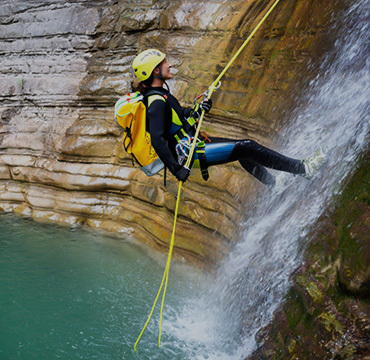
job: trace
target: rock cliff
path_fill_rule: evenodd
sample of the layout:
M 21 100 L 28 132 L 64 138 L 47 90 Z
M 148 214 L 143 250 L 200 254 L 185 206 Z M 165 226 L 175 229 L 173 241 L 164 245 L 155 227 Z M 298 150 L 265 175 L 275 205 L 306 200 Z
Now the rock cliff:
M 122 135 L 113 118 L 113 105 L 118 97 L 129 90 L 132 77 L 130 64 L 135 54 L 148 47 L 157 47 L 166 52 L 170 61 L 177 70 L 176 79 L 170 83 L 171 91 L 189 107 L 194 97 L 208 87 L 273 2 L 264 0 L 204 1 L 135 0 L 131 1 L 75 0 L 60 2 L 37 0 L 2 3 L 0 11 L 0 78 L 0 210 L 30 216 L 37 220 L 71 225 L 85 225 L 135 238 L 157 248 L 166 249 L 171 233 L 177 181 L 170 175 L 167 187 L 163 187 L 163 174 L 148 178 L 137 168 L 133 167 L 120 142 Z M 214 94 L 214 109 L 206 119 L 204 130 L 213 135 L 237 138 L 252 138 L 270 147 L 279 129 L 289 119 L 289 115 L 314 73 L 314 65 L 332 44 L 326 33 L 342 2 L 304 0 L 282 1 L 224 78 L 221 89 Z M 236 236 L 243 209 L 256 195 L 260 184 L 235 164 L 211 169 L 209 182 L 204 182 L 196 171 L 184 188 L 177 229 L 176 254 L 203 264 L 214 263 L 227 252 Z
M 369 303 L 370 287 L 370 242 L 369 229 L 370 209 L 369 204 L 370 160 L 369 153 L 363 158 L 360 166 L 347 182 L 341 197 L 334 200 L 332 210 L 328 210 L 321 218 L 315 231 L 311 234 L 312 240 L 305 252 L 305 263 L 292 277 L 293 284 L 282 305 L 276 313 L 270 325 L 260 330 L 258 336 L 258 349 L 247 359 L 251 360 L 272 359 L 331 359 L 362 360 L 369 359 L 370 349 L 370 307 Z

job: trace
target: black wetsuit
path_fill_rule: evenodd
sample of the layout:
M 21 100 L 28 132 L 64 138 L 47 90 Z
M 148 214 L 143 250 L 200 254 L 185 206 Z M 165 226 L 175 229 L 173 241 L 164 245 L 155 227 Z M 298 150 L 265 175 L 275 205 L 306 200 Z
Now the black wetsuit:
M 243 168 L 260 181 L 267 185 L 275 185 L 275 177 L 265 169 L 266 167 L 295 174 L 305 174 L 305 169 L 303 163 L 299 160 L 287 157 L 265 147 L 252 140 L 239 140 L 210 137 L 211 142 L 206 142 L 205 147 L 205 152 L 206 162 L 208 166 L 223 164 L 235 161 L 239 161 Z M 148 108 L 148 130 L 151 136 L 152 144 L 158 155 L 165 165 L 174 175 L 181 167 L 177 160 L 175 148 L 177 142 L 171 132 L 172 125 L 169 108 L 165 101 L 159 99 L 153 101 Z M 186 123 L 185 118 L 190 115 L 191 109 L 182 108 L 175 97 L 170 94 L 167 90 L 161 87 L 153 88 L 165 96 L 167 101 L 183 123 Z

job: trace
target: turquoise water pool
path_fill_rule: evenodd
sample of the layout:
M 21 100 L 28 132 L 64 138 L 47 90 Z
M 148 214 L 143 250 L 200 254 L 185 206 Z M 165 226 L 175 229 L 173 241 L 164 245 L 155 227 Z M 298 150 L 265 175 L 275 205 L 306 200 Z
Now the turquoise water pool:
M 69 229 L 36 223 L 31 220 L 0 214 L 0 360 L 22 359 L 26 360 L 77 359 L 191 359 L 192 355 L 185 343 L 164 330 L 161 349 L 157 348 L 158 320 L 159 308 L 138 346 L 138 353 L 134 352 L 133 345 L 145 322 L 159 286 L 162 276 L 166 259 L 161 253 L 151 256 L 142 248 L 130 242 L 110 238 L 103 235 L 80 229 Z M 175 263 L 171 269 L 169 286 L 166 298 L 166 311 L 176 317 L 185 300 L 199 291 L 201 273 L 191 268 Z

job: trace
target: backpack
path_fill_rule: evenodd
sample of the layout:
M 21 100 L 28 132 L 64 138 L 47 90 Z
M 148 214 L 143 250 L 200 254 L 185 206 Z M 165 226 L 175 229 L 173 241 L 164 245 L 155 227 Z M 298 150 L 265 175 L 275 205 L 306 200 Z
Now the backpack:
M 149 133 L 146 128 L 146 109 L 144 96 L 139 92 L 129 93 L 119 99 L 115 105 L 115 118 L 117 123 L 124 131 L 123 143 L 125 151 L 132 157 L 145 173 L 148 177 L 154 175 L 164 168 L 164 163 L 160 160 L 151 143 L 151 138 Z
M 192 117 L 187 118 L 184 124 L 179 118 L 175 119 L 171 116 L 177 112 L 173 109 L 166 96 L 159 92 L 154 90 L 149 90 L 145 96 L 139 92 L 129 93 L 119 99 L 115 105 L 115 118 L 117 123 L 124 131 L 123 145 L 125 150 L 140 167 L 148 177 L 154 175 L 166 167 L 163 163 L 152 146 L 150 134 L 147 130 L 147 109 L 148 97 L 152 95 L 160 95 L 166 103 L 168 117 L 172 118 L 171 124 L 175 124 L 178 129 L 173 135 L 180 146 L 183 145 L 182 139 L 189 143 L 187 147 L 190 147 L 190 143 L 192 139 L 188 134 L 191 128 L 196 126 L 196 120 Z M 198 154 L 200 168 L 201 168 L 203 179 L 207 181 L 208 177 L 207 165 L 205 158 L 204 145 L 204 141 L 200 141 L 197 145 L 196 153 Z M 183 163 L 188 154 L 184 151 L 180 152 L 176 147 L 179 163 Z

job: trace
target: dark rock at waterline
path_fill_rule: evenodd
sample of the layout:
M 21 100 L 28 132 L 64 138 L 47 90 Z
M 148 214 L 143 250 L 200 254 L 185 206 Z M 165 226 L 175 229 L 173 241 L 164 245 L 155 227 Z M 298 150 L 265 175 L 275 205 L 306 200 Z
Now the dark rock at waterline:
M 293 276 L 293 284 L 281 307 L 274 315 L 272 322 L 257 334 L 258 349 L 247 360 L 278 359 L 336 359 L 361 360 L 370 359 L 370 235 L 370 194 L 370 157 L 368 153 L 345 187 L 343 192 L 333 205 L 334 209 L 321 216 L 319 231 L 315 230 L 314 237 L 305 253 L 305 263 Z

